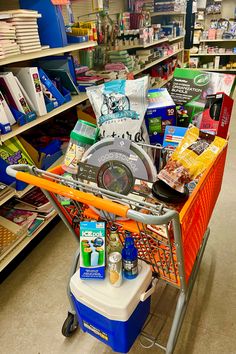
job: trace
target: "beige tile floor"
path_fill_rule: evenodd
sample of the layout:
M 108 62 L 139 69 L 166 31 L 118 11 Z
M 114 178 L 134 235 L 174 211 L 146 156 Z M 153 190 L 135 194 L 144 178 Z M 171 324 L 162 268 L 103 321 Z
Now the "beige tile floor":
M 68 303 L 66 295 L 66 284 L 72 257 L 77 245 L 61 221 L 3 283 L 0 290 L 0 353 L 5 354 L 72 354 L 113 353 L 110 349 L 87 334 L 78 331 L 71 339 L 65 339 L 61 334 L 61 327 L 68 311 Z M 236 193 L 235 181 L 236 171 L 236 106 L 232 118 L 230 146 L 222 191 L 220 196 L 211 221 L 211 233 L 199 274 L 189 305 L 176 349 L 175 354 L 236 354 L 236 348 L 236 243 L 235 238 L 236 220 L 235 209 Z M 160 304 L 160 319 L 154 324 L 168 323 L 164 328 L 164 338 L 169 321 L 165 320 L 164 313 L 173 303 L 174 294 L 168 293 L 164 300 Z M 158 348 L 143 349 L 137 340 L 130 353 L 163 353 Z

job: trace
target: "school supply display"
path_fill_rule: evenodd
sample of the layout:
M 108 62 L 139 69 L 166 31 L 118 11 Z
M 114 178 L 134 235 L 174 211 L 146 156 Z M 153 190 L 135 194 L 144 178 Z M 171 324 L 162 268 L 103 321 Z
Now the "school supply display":
M 53 83 L 48 77 L 44 71 L 40 68 L 38 69 L 40 80 L 43 86 L 43 91 L 46 97 L 47 97 L 52 101 L 56 101 L 57 105 L 63 105 L 61 104 L 65 103 L 65 99 L 61 92 L 59 91 Z
M 5 134 L 11 131 L 11 126 L 6 113 L 4 109 L 3 103 L 2 102 L 4 98 L 3 97 L 3 96 L 0 91 L 0 134 Z
M 0 147 L 0 158 L 4 160 L 8 164 L 10 165 L 15 164 L 27 164 L 34 165 L 33 161 L 17 137 L 12 137 L 14 138 L 9 139 L 3 143 Z

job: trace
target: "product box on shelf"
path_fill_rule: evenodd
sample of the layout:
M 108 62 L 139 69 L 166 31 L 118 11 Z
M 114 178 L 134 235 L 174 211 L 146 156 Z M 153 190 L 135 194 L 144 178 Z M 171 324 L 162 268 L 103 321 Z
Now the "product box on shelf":
M 176 68 L 174 72 L 174 76 L 172 82 L 170 93 L 176 105 L 184 106 L 187 111 L 189 118 L 187 123 L 192 122 L 197 125 L 198 125 L 202 115 L 205 106 L 206 100 L 207 95 L 215 94 L 218 92 L 223 92 L 230 96 L 234 90 L 235 84 L 235 76 L 233 75 L 223 73 L 211 72 L 189 69 Z
M 202 116 L 201 124 L 200 125 L 200 129 L 211 134 L 219 136 L 223 138 L 227 138 L 229 126 L 233 105 L 233 99 L 224 93 L 216 93 L 218 94 L 208 95 L 206 99 L 206 104 Z
M 149 90 L 148 93 L 149 104 L 146 112 L 145 119 L 146 124 L 148 132 L 150 139 L 150 143 L 154 145 L 163 143 L 163 138 L 166 125 L 176 125 L 176 108 L 174 103 L 168 92 L 166 88 L 160 88 L 158 89 Z
M 86 221 L 80 223 L 80 255 L 81 253 L 80 262 L 80 279 L 105 279 L 105 237 L 106 231 L 105 222 L 100 222 Z
M 172 126 L 166 126 L 164 136 L 163 143 L 163 147 L 174 148 L 176 148 L 179 144 L 183 138 L 187 130 L 188 129 L 184 127 Z

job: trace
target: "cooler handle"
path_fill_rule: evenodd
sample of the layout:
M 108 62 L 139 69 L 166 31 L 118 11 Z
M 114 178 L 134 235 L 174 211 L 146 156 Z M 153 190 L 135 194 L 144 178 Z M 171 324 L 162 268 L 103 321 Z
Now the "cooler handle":
M 143 301 L 147 301 L 145 300 L 154 293 L 158 280 L 159 279 L 154 278 L 152 281 L 152 283 L 151 288 L 144 293 L 140 295 L 140 301 L 145 302 Z

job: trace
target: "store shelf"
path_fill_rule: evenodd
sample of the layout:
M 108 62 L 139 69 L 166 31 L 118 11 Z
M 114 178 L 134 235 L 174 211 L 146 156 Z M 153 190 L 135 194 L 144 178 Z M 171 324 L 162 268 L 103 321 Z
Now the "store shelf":
M 207 39 L 203 40 L 205 39 L 200 39 L 200 42 L 212 42 L 210 43 L 215 42 L 236 42 L 236 38 L 234 39 L 217 39 L 213 40 Z
M 13 247 L 12 251 L 7 254 L 6 255 L 0 262 L 0 272 L 20 253 L 41 231 L 57 216 L 57 215 L 56 211 L 51 217 L 46 220 L 45 221 L 31 236 L 27 236 L 20 242 L 18 244 L 16 243 L 14 249 Z
M 0 207 L 2 205 L 12 198 L 15 194 L 15 190 L 13 189 L 8 195 L 0 199 Z
M 196 54 L 191 54 L 189 55 L 193 57 L 194 56 L 236 56 L 236 53 L 211 53 L 213 54 L 205 53 L 198 53 Z
M 218 69 L 210 68 L 212 69 L 208 68 L 194 68 L 194 70 L 198 70 L 209 71 L 226 72 L 236 72 L 236 68 L 234 69 L 224 69 L 220 68 L 222 69 Z
M 97 46 L 97 42 L 91 41 L 87 42 L 74 44 L 63 47 L 54 48 L 46 49 L 42 49 L 38 51 L 30 53 L 24 54 L 20 54 L 8 57 L 0 60 L 0 66 L 24 61 L 31 60 L 48 56 L 54 55 L 61 54 L 74 51 L 88 48 L 92 47 Z
M 177 36 L 177 37 L 169 39 L 168 41 L 171 42 L 177 41 L 185 38 L 183 37 L 185 36 Z
M 163 80 L 163 81 L 151 87 L 151 89 L 161 88 L 162 87 L 173 79 L 173 75 L 170 75 L 167 80 Z
M 111 52 L 112 52 L 120 50 L 127 50 L 141 48 L 146 48 L 154 46 L 165 42 L 169 42 L 169 43 L 180 40 L 184 38 L 184 36 L 177 36 L 179 37 L 171 38 L 171 39 L 167 37 L 159 40 L 154 41 L 145 45 L 140 45 L 140 44 L 129 46 L 125 46 L 120 48 L 116 50 L 115 49 L 111 50 L 108 51 Z
M 33 121 L 24 125 L 19 127 L 20 126 L 15 125 L 12 127 L 12 131 L 6 134 L 0 136 L 0 143 L 5 141 L 21 133 L 30 129 L 35 126 L 42 123 L 71 108 L 87 100 L 87 95 L 84 93 L 80 93 L 79 95 L 75 96 L 73 96 L 71 101 L 62 105 L 43 116 L 37 118 Z
M 170 11 L 172 12 L 168 11 L 170 12 L 166 11 L 168 12 L 155 12 L 151 13 L 151 17 L 160 16 L 168 15 L 173 16 L 187 15 L 186 14 L 185 12 L 178 12 Z
M 150 63 L 146 65 L 141 69 L 137 70 L 134 71 L 133 74 L 136 75 L 159 63 L 173 56 L 178 54 L 183 51 L 183 49 L 179 49 L 181 50 L 178 50 L 167 56 L 164 56 L 158 59 L 153 61 Z

